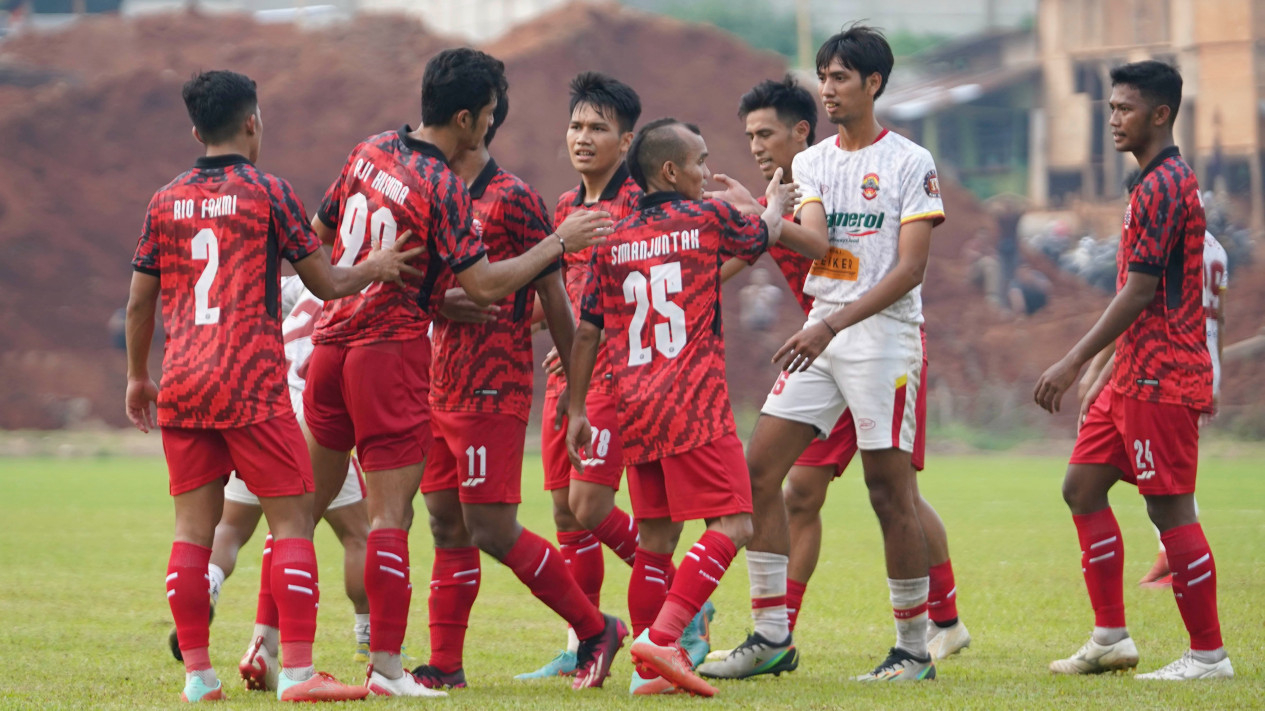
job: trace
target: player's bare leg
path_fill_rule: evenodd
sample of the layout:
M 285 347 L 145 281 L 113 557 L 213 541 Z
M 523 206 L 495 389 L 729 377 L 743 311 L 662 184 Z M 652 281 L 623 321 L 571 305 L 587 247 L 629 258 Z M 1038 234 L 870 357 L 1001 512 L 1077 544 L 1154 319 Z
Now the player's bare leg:
M 1157 671 L 1140 675 L 1139 679 L 1182 680 L 1233 677 L 1234 672 L 1221 638 L 1216 595 L 1216 574 L 1215 561 L 1198 520 L 1193 492 L 1188 494 L 1145 496 L 1148 515 L 1160 532 L 1173 572 L 1172 588 L 1177 605 L 1190 637 L 1190 648 L 1182 657 Z
M 970 646 L 972 640 L 968 630 L 958 617 L 957 608 L 956 584 L 952 568 L 946 528 L 938 513 L 920 493 L 915 479 L 916 506 L 920 523 L 926 542 L 928 554 L 930 586 L 928 604 L 927 644 L 929 654 L 937 661 L 953 655 Z
M 186 668 L 186 688 L 192 683 L 207 691 L 205 698 L 222 698 L 219 681 L 211 665 L 209 654 L 209 625 L 210 603 L 205 577 L 216 525 L 223 509 L 223 484 L 217 480 L 173 497 L 175 512 L 175 533 L 166 577 L 167 598 L 179 635 L 181 656 Z
M 324 517 L 339 540 L 343 548 L 344 576 L 344 591 L 352 603 L 355 619 L 353 630 L 357 646 L 357 657 L 363 645 L 364 661 L 368 660 L 369 628 L 369 603 L 364 584 L 365 556 L 369 530 L 368 507 L 364 500 L 353 504 L 326 510 Z
M 319 521 L 341 489 L 346 478 L 350 460 L 350 452 L 331 449 L 323 446 L 317 442 L 306 426 L 301 423 L 307 443 L 312 466 L 315 489 L 313 497 L 313 521 Z
M 834 467 L 793 466 L 788 475 L 783 491 L 788 518 L 790 542 L 787 582 L 787 605 L 789 628 L 793 633 L 802 606 L 805 587 L 815 571 L 819 558 L 823 533 L 821 511 L 824 506 L 829 485 L 835 474 Z
M 1095 617 L 1095 625 L 1090 640 L 1071 657 L 1051 662 L 1050 671 L 1062 674 L 1081 674 L 1130 669 L 1137 665 L 1138 653 L 1125 624 L 1123 592 L 1123 568 L 1124 548 L 1121 532 L 1109 502 L 1109 490 L 1123 475 L 1116 467 L 1100 464 L 1069 464 L 1063 484 L 1063 496 L 1073 516 L 1082 552 L 1081 566 Z

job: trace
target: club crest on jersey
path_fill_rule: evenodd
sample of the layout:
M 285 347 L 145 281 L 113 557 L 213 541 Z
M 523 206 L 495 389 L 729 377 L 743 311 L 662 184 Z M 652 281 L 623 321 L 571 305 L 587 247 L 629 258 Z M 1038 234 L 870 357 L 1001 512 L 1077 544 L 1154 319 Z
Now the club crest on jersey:
M 1132 219 L 1132 209 L 1130 204 L 1126 209 L 1126 211 L 1123 222 L 1123 226 L 1126 230 L 1130 227 Z
M 484 230 L 482 222 L 476 217 L 472 219 L 472 230 L 476 237 L 482 239 L 484 235 Z
M 878 195 L 879 189 L 879 176 L 875 173 L 870 173 L 865 175 L 861 183 L 861 192 L 863 197 L 867 200 L 872 200 Z
M 940 197 L 940 188 L 936 171 L 932 169 L 924 176 L 923 185 L 924 190 L 927 196 L 936 198 Z

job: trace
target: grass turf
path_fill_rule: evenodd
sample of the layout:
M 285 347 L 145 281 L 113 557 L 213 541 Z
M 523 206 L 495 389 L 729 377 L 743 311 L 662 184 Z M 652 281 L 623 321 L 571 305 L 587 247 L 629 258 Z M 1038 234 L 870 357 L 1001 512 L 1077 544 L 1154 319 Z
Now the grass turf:
M 920 486 L 948 526 L 959 593 L 959 611 L 975 639 L 969 650 L 940 664 L 938 682 L 910 685 L 860 685 L 847 680 L 880 662 L 893 639 L 879 534 L 856 470 L 835 483 L 823 516 L 827 527 L 821 563 L 810 585 L 796 638 L 803 659 L 799 671 L 780 678 L 724 683 L 714 701 L 679 697 L 650 701 L 628 697 L 629 657 L 622 651 L 605 690 L 577 693 L 559 679 L 524 683 L 510 677 L 546 662 L 564 643 L 564 626 L 501 566 L 485 556 L 482 588 L 468 633 L 465 669 L 472 686 L 443 701 L 370 700 L 376 704 L 442 703 L 457 708 L 496 709 L 718 704 L 757 708 L 1265 708 L 1261 585 L 1265 578 L 1265 486 L 1258 456 L 1204 457 L 1199 505 L 1217 561 L 1222 629 L 1238 676 L 1234 681 L 1173 684 L 1139 682 L 1127 676 L 1056 678 L 1045 669 L 1050 660 L 1074 652 L 1086 639 L 1093 620 L 1079 572 L 1076 535 L 1059 493 L 1063 458 L 991 455 L 933 457 Z M 162 590 L 173 522 L 163 461 L 155 458 L 0 459 L 0 659 L 0 708 L 144 708 L 176 705 L 184 675 L 165 647 L 170 617 Z M 1132 583 L 1151 565 L 1156 546 L 1140 497 L 1124 484 L 1112 493 L 1126 541 L 1126 605 L 1145 671 L 1179 657 L 1187 640 L 1170 591 L 1140 589 Z M 212 631 L 212 660 L 224 679 L 232 708 L 273 707 L 276 699 L 241 689 L 234 668 L 251 632 L 262 533 L 244 547 L 237 570 L 224 589 Z M 341 549 L 324 525 L 316 537 L 323 589 L 315 664 L 349 682 L 361 682 L 364 670 L 352 662 L 351 610 L 341 590 Z M 717 592 L 713 642 L 720 647 L 739 643 L 749 627 L 746 574 L 741 555 Z M 431 558 L 423 511 L 412 537 L 414 599 L 406 645 L 424 661 L 427 645 L 425 593 Z M 520 518 L 531 530 L 553 537 L 548 499 L 540 490 L 539 460 L 528 457 Z M 604 608 L 625 617 L 628 567 L 608 553 Z M 682 535 L 683 546 L 700 534 L 696 523 Z

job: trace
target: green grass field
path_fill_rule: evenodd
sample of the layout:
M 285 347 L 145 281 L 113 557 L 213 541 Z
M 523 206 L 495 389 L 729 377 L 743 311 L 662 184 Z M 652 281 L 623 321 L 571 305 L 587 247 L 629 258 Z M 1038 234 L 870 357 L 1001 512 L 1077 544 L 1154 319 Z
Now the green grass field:
M 1206 457 L 1201 468 L 1200 500 L 1205 528 L 1217 557 L 1222 629 L 1238 675 L 1234 681 L 1177 685 L 1139 682 L 1128 676 L 1055 678 L 1045 670 L 1049 660 L 1075 652 L 1093 625 L 1080 574 L 1076 535 L 1059 494 L 1063 458 L 992 455 L 933 457 L 920 485 L 948 525 L 959 592 L 959 611 L 975 637 L 971 649 L 940 664 L 937 682 L 912 685 L 862 685 L 846 680 L 879 662 L 894 639 L 877 527 L 855 472 L 835 483 L 825 514 L 827 530 L 822 563 L 810 585 L 796 638 L 803 658 L 799 671 L 782 677 L 721 684 L 718 698 L 633 699 L 627 695 L 628 657 L 622 651 L 606 689 L 577 694 L 561 680 L 524 683 L 510 677 L 544 663 L 564 644 L 564 626 L 501 566 L 485 556 L 483 584 L 469 631 L 465 667 L 471 686 L 445 701 L 370 700 L 376 704 L 433 704 L 482 709 L 720 705 L 750 708 L 1219 708 L 1265 708 L 1265 607 L 1265 485 L 1259 456 Z M 162 586 L 173 523 L 163 461 L 155 458 L 0 459 L 0 702 L 0 708 L 150 708 L 176 705 L 184 678 L 165 647 L 170 618 Z M 1147 671 L 1179 657 L 1187 642 L 1171 593 L 1131 585 L 1150 565 L 1157 546 L 1134 489 L 1120 485 L 1112 497 L 1127 541 L 1126 594 L 1130 624 Z M 245 548 L 236 574 L 226 583 L 212 630 L 212 657 L 235 708 L 274 707 L 276 700 L 235 685 L 235 665 L 250 633 L 259 568 L 260 534 Z M 316 651 L 317 665 L 347 681 L 359 681 L 365 672 L 352 662 L 351 611 L 341 589 L 341 549 L 324 526 L 316 540 L 324 589 Z M 716 594 L 715 644 L 731 646 L 741 640 L 749 626 L 746 573 L 740 556 Z M 412 535 L 414 602 L 407 644 L 419 657 L 427 650 L 425 583 L 431 562 L 429 535 L 421 524 Z M 534 531 L 553 537 L 548 501 L 539 488 L 539 461 L 529 457 L 520 519 Z M 625 617 L 628 567 L 607 554 L 606 609 Z M 692 524 L 682 542 L 700 533 Z

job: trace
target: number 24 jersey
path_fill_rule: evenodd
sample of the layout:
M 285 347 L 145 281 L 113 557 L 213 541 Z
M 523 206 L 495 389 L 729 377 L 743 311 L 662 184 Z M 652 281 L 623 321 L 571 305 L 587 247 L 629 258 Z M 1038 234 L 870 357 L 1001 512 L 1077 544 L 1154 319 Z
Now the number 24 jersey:
M 606 343 L 620 406 L 619 421 L 626 463 L 638 464 L 689 451 L 735 431 L 726 380 L 721 312 L 720 265 L 729 257 L 751 258 L 767 249 L 768 229 L 760 218 L 743 216 L 729 204 L 714 200 L 694 201 L 672 191 L 643 195 L 639 210 L 616 224 L 613 236 L 594 252 L 582 299 L 580 318 L 606 330 Z

